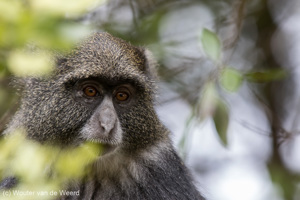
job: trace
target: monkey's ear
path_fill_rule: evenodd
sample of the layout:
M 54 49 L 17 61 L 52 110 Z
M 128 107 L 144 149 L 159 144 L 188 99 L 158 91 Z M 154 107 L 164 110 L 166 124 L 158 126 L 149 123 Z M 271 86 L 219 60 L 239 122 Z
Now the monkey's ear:
M 59 56 L 61 57 L 56 57 L 56 62 L 55 62 L 57 67 L 61 66 L 65 63 L 67 62 L 67 58 L 65 57 Z
M 56 73 L 59 74 L 63 74 L 71 70 L 72 69 L 68 67 L 67 64 L 68 60 L 66 55 L 58 54 L 55 57 L 55 65 Z
M 143 49 L 143 50 L 145 57 L 145 65 L 144 72 L 151 80 L 156 81 L 158 78 L 157 71 L 157 67 L 158 65 L 152 53 L 152 52 L 147 49 Z

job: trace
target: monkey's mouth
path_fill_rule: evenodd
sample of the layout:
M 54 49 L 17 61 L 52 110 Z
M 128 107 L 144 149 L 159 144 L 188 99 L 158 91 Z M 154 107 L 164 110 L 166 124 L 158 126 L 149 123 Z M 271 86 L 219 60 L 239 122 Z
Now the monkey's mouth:
M 101 156 L 102 156 L 112 153 L 117 147 L 117 146 L 109 144 L 103 144 L 102 142 L 101 146 L 102 146 Z

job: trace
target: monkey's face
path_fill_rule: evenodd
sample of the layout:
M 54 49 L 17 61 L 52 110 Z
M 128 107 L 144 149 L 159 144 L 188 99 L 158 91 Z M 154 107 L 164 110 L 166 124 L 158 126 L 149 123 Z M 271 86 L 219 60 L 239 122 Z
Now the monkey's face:
M 85 140 L 100 143 L 106 146 L 111 151 L 122 144 L 123 132 L 120 120 L 124 114 L 129 113 L 132 108 L 135 104 L 137 100 L 136 89 L 132 84 L 126 83 L 113 83 L 107 80 L 105 81 L 95 78 L 90 78 L 77 81 L 73 88 L 73 96 L 76 101 L 80 102 L 82 106 L 85 106 L 94 111 L 83 127 L 81 128 L 79 137 Z
M 153 95 L 155 88 L 153 84 L 153 77 L 155 76 L 152 69 L 156 65 L 150 59 L 149 53 L 143 49 L 132 46 L 124 41 L 105 33 L 100 33 L 93 36 L 88 40 L 70 57 L 61 64 L 57 82 L 67 85 L 66 90 L 72 91 L 73 99 L 79 110 L 82 110 L 86 120 L 80 126 L 79 137 L 89 141 L 97 142 L 108 145 L 112 147 L 120 147 L 128 149 L 144 147 L 153 142 L 158 135 L 156 129 L 162 128 L 153 107 Z
M 72 99 L 82 107 L 80 110 L 87 110 L 90 114 L 84 124 L 80 129 L 79 134 L 79 138 L 85 141 L 90 141 L 102 144 L 106 147 L 104 150 L 111 151 L 119 147 L 129 149 L 148 146 L 155 138 L 155 126 L 159 123 L 153 109 L 151 99 L 144 88 L 137 86 L 132 80 L 120 81 L 104 80 L 103 78 L 91 77 L 90 78 L 82 79 L 77 81 L 69 87 L 72 92 Z

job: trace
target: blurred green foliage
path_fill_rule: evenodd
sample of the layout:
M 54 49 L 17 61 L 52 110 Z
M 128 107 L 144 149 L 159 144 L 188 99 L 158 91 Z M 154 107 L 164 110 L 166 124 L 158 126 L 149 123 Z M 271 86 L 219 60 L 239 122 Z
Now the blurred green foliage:
M 63 148 L 47 145 L 42 145 L 34 141 L 28 140 L 24 137 L 25 133 L 20 130 L 9 135 L 0 141 L 0 179 L 10 176 L 16 177 L 20 182 L 14 190 L 25 191 L 31 191 L 36 194 L 29 198 L 36 198 L 39 191 L 48 191 L 61 190 L 63 186 L 70 182 L 70 180 L 76 180 L 82 178 L 89 170 L 90 164 L 94 162 L 101 154 L 101 145 L 93 143 L 85 143 L 76 148 Z M 21 199 L 26 197 L 19 196 Z M 0 198 L 3 199 L 0 193 Z M 16 196 L 11 198 L 17 198 Z
M 218 62 L 220 61 L 221 55 L 221 45 L 219 37 L 213 32 L 205 28 L 204 28 L 201 35 L 201 43 L 203 48 L 205 52 L 213 61 Z
M 282 80 L 288 77 L 288 74 L 286 70 L 280 69 L 270 69 L 272 70 L 257 71 L 245 73 L 245 77 L 249 82 L 264 83 L 272 81 L 275 81 Z
M 47 0 L 42 1 L 36 0 L 28 0 L 24 1 L 14 0 L 0 0 L 0 17 L 1 21 L 0 38 L 0 45 L 1 49 L 22 48 L 30 42 L 34 42 L 40 47 L 59 49 L 69 48 L 76 38 L 73 37 L 79 33 L 75 33 L 72 35 L 66 35 L 66 30 L 72 26 L 72 20 L 75 19 L 85 12 L 94 5 L 95 6 L 98 1 L 94 0 L 80 1 L 72 1 L 68 0 L 64 1 L 54 0 L 53 1 Z
M 220 73 L 222 73 L 220 79 L 221 85 L 228 91 L 232 92 L 236 92 L 239 88 L 241 85 L 243 81 L 243 75 L 237 70 L 233 68 L 227 67 L 225 67 L 223 71 Z
M 19 49 L 30 48 L 29 44 L 36 46 L 43 49 L 60 50 L 68 50 L 81 37 L 89 33 L 89 28 L 73 21 L 76 19 L 93 6 L 98 5 L 96 0 L 80 1 L 63 1 L 55 0 L 51 1 L 47 0 L 42 1 L 36 0 L 28 0 L 24 1 L 14 0 L 0 0 L 0 18 L 1 22 L 0 33 L 0 57 L 2 61 L 0 67 L 0 72 L 7 71 L 15 74 L 23 66 L 27 56 L 29 62 L 36 63 L 38 66 L 43 59 L 38 56 L 31 55 L 27 52 L 26 54 L 21 54 Z M 32 70 L 36 69 L 35 65 Z

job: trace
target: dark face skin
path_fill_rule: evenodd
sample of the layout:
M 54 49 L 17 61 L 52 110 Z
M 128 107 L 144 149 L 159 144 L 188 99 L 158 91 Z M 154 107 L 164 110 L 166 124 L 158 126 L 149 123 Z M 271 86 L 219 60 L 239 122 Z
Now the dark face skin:
M 119 146 L 122 142 L 123 134 L 122 125 L 119 118 L 123 115 L 129 112 L 132 107 L 133 107 L 137 100 L 136 90 L 132 84 L 126 83 L 121 83 L 107 84 L 108 82 L 102 81 L 99 79 L 94 78 L 78 80 L 72 88 L 74 100 L 78 102 L 82 105 L 93 111 L 93 113 L 86 123 L 80 131 L 80 135 L 79 137 L 85 140 L 100 143 L 104 145 L 108 148 L 112 150 Z
M 110 81 L 99 78 L 89 78 L 76 81 L 72 88 L 74 100 L 84 107 L 88 109 L 92 114 L 81 129 L 79 137 L 85 140 L 96 142 L 107 145 L 110 149 L 114 149 L 118 147 L 128 149 L 136 148 L 138 146 L 144 147 L 151 143 L 146 140 L 155 142 L 155 137 L 157 136 L 152 134 L 156 133 L 153 129 L 158 127 L 152 126 L 149 122 L 157 123 L 156 115 L 148 96 L 143 89 L 135 85 L 133 81 L 127 80 L 127 84 L 125 81 Z M 151 133 L 147 133 L 149 129 Z

